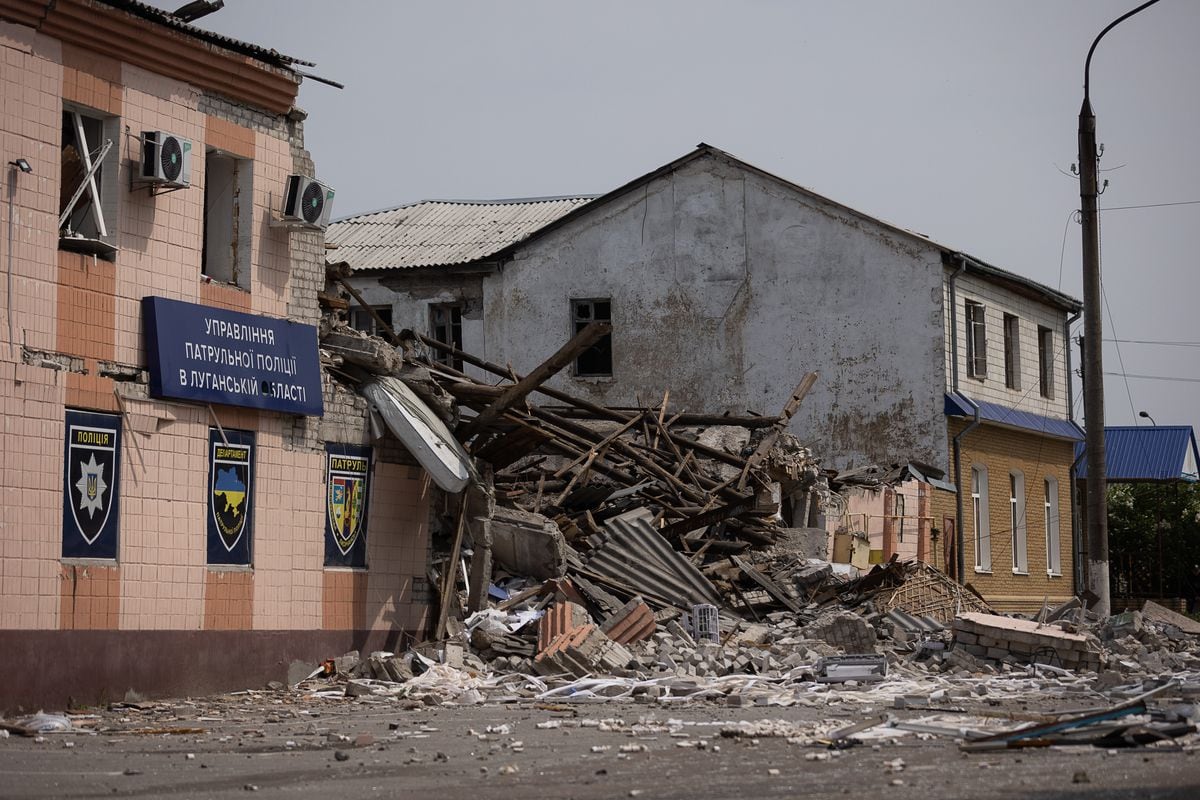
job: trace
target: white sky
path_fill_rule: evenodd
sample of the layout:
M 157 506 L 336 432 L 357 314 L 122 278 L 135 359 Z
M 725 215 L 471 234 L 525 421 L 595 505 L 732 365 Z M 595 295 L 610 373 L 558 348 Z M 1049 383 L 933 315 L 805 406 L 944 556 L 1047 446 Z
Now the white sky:
M 312 72 L 346 84 L 344 91 L 305 80 L 299 102 L 310 114 L 305 133 L 321 179 L 337 189 L 335 217 L 430 198 L 482 199 L 602 193 L 674 159 L 703 141 L 829 197 L 1080 297 L 1080 227 L 1067 219 L 1079 203 L 1078 182 L 1067 173 L 1074 160 L 1085 54 L 1095 35 L 1139 0 L 874 1 L 690 0 L 395 2 L 380 0 L 226 0 L 226 7 L 196 24 L 319 64 Z M 1133 424 L 1144 409 L 1160 424 L 1200 424 L 1200 329 L 1195 311 L 1200 287 L 1200 161 L 1195 151 L 1200 123 L 1200 2 L 1164 0 L 1110 31 L 1092 59 L 1092 93 L 1108 186 L 1101 207 L 1190 202 L 1186 205 L 1111 211 L 1102 215 L 1107 338 L 1178 343 L 1105 345 L 1105 372 L 1167 377 L 1173 380 L 1105 377 L 1108 424 Z

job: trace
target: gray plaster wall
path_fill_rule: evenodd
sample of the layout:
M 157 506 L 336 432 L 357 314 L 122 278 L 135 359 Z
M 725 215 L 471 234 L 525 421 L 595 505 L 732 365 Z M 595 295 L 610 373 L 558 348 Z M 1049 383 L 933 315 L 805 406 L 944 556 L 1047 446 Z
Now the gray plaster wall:
M 672 410 L 777 414 L 805 372 L 816 369 L 821 376 L 791 425 L 830 467 L 918 460 L 947 467 L 946 424 L 941 408 L 946 380 L 943 347 L 943 270 L 938 249 L 711 154 L 699 158 L 522 246 L 500 272 L 483 279 L 484 355 L 525 372 L 553 353 L 571 334 L 570 299 L 612 297 L 614 368 L 613 378 L 577 378 L 564 371 L 551 383 L 595 401 L 614 405 L 657 404 L 669 388 Z

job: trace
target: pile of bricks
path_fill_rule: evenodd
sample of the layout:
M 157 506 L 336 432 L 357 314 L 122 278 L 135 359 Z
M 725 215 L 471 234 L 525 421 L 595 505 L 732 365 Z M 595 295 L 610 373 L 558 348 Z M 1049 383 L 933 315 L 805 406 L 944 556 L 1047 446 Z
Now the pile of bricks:
M 877 640 L 877 635 L 872 625 L 859 615 L 848 611 L 835 611 L 820 617 L 804 630 L 806 636 L 824 641 L 846 653 L 857 654 L 874 653 Z
M 588 624 L 559 635 L 540 652 L 533 661 L 534 670 L 541 676 L 562 675 L 572 675 L 580 678 L 598 674 L 614 674 L 628 666 L 634 656 L 623 646 L 612 640 L 593 624 Z
M 953 623 L 955 646 L 977 657 L 999 660 L 1005 659 L 1049 664 L 1075 670 L 1098 670 L 1100 666 L 1099 650 L 1095 641 L 1087 636 L 1068 632 L 1052 625 L 1041 625 L 1035 621 L 979 613 L 967 612 L 957 617 Z

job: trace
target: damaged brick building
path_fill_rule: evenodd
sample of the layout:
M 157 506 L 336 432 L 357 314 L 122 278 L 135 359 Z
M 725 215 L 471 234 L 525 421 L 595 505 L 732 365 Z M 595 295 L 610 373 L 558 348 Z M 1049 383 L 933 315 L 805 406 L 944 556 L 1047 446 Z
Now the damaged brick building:
M 317 361 L 318 293 L 324 284 L 324 221 L 333 192 L 315 180 L 315 168 L 304 146 L 297 62 L 274 51 L 207 32 L 139 2 L 0 0 L 0 98 L 7 228 L 0 240 L 0 262 L 6 271 L 0 340 L 0 393 L 6 436 L 0 542 L 0 660 L 8 674 L 0 704 L 61 703 L 67 686 L 80 703 L 141 693 L 193 693 L 284 678 L 289 660 L 394 643 L 426 627 L 429 484 L 402 448 L 371 447 L 364 400 L 331 384 Z

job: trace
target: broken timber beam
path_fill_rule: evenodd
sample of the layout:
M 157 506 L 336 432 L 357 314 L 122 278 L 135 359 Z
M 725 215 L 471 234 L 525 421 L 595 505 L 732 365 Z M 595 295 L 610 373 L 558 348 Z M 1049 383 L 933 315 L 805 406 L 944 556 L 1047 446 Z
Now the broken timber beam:
M 544 385 L 537 387 L 535 391 L 572 406 L 589 412 L 597 417 L 620 423 L 628 422 L 635 415 L 606 408 Z M 512 376 L 508 369 L 490 362 L 419 333 L 413 332 L 414 336 L 426 346 L 447 354 L 497 376 L 511 380 Z M 668 435 L 679 445 L 691 449 L 704 456 L 741 469 L 745 464 L 744 458 L 704 444 L 692 438 L 673 432 Z
M 543 383 L 568 365 L 597 341 L 612 332 L 611 323 L 595 321 L 585 327 L 549 358 L 524 377 L 505 389 L 502 395 L 477 416 L 461 425 L 457 432 L 458 438 L 464 441 L 493 423 L 508 409 L 520 402 Z
M 775 424 L 762 439 L 754 452 L 746 461 L 736 487 L 739 491 L 744 488 L 750 472 L 759 465 L 769 452 L 785 429 L 806 395 L 815 383 L 818 377 L 818 372 L 808 372 L 794 390 Z

